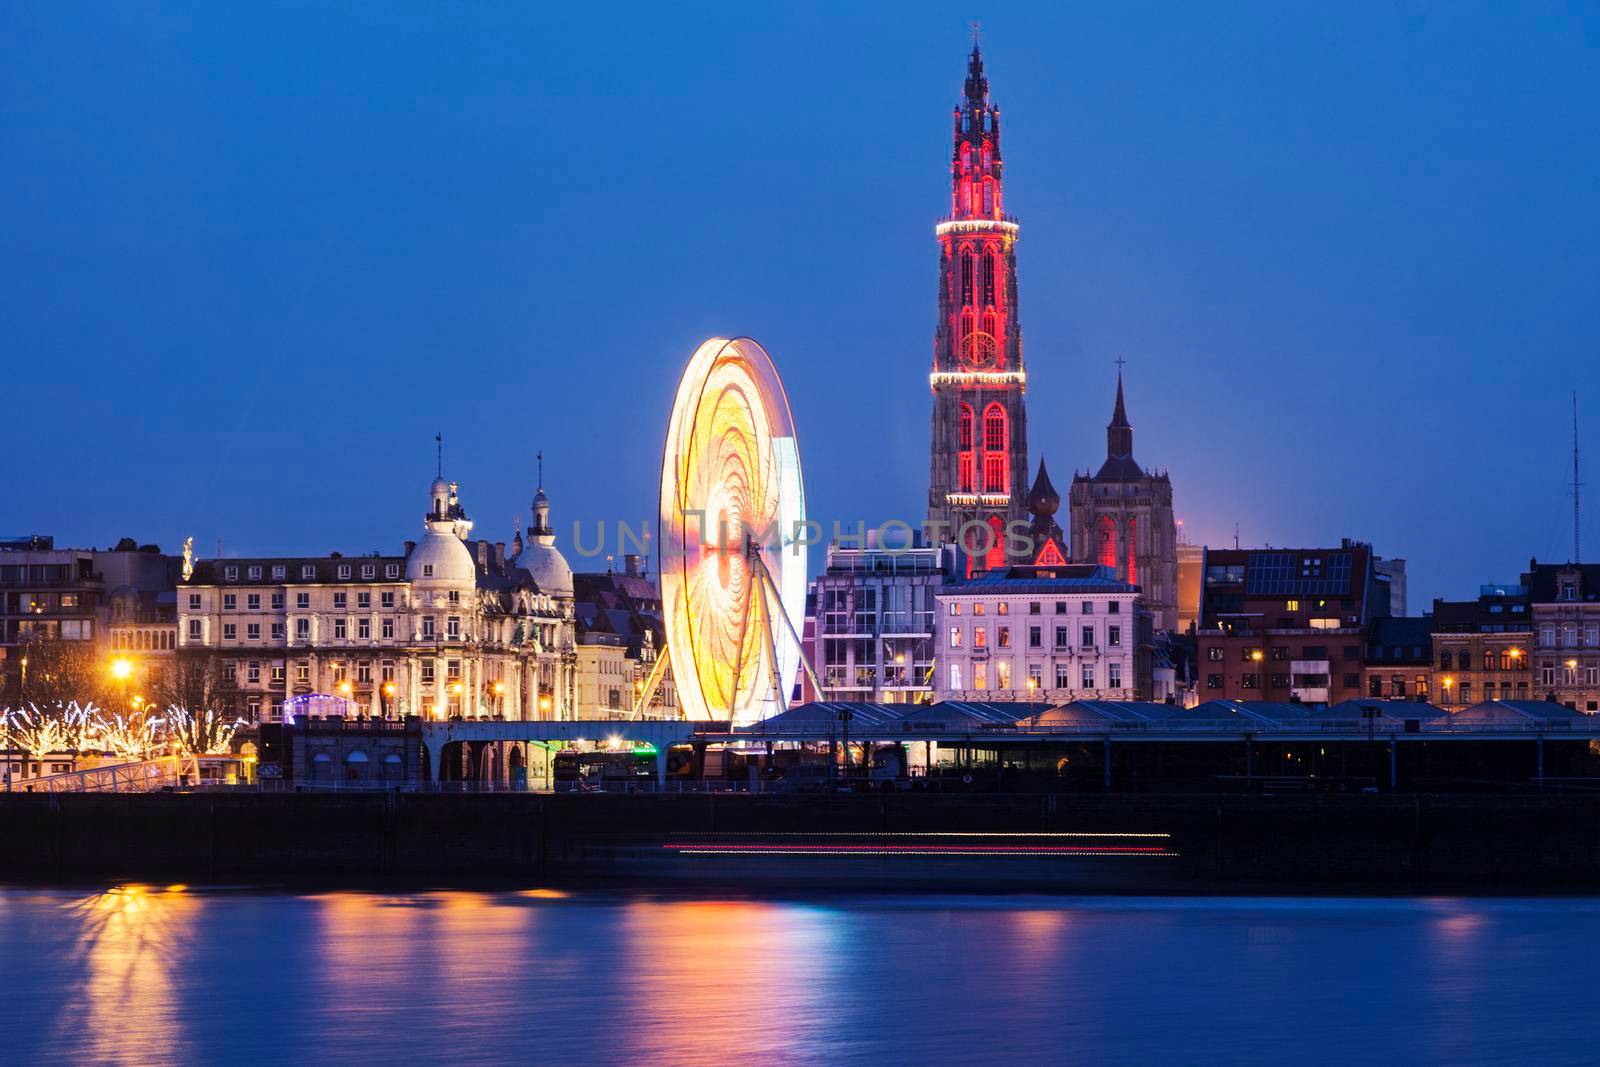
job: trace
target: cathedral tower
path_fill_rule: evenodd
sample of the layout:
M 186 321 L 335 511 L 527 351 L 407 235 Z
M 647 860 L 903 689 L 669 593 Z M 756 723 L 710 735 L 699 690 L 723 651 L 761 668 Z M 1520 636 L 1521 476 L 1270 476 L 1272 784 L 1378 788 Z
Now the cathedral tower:
M 1176 530 L 1170 478 L 1166 472 L 1144 471 L 1133 458 L 1133 428 L 1127 417 L 1122 378 L 1119 369 L 1113 415 L 1107 427 L 1107 456 L 1097 473 L 1076 473 L 1070 491 L 1071 554 L 1073 562 L 1095 563 L 1114 568 L 1120 579 L 1140 586 L 1157 630 L 1177 630 L 1177 561 Z
M 996 567 L 1005 561 L 1005 531 L 1012 520 L 1028 520 L 1025 373 L 1022 359 L 1014 246 L 1020 227 L 1003 213 L 999 108 L 991 106 L 979 48 L 970 53 L 963 104 L 954 111 L 954 146 L 951 161 L 952 195 L 950 215 L 935 228 L 941 248 L 938 321 L 930 380 L 933 396 L 928 521 L 933 538 L 973 549 L 990 542 L 990 552 L 974 560 L 975 570 Z M 985 539 L 972 523 L 988 524 L 993 536 Z

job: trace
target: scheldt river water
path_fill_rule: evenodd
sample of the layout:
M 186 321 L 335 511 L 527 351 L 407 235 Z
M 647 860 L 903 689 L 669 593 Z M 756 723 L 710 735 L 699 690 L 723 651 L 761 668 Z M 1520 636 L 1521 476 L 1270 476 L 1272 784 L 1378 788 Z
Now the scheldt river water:
M 0 974 L 4 974 L 4 1063 L 874 1063 L 1593 1063 L 1600 1058 L 1600 903 L 1577 900 L 870 897 L 763 898 L 559 892 L 294 893 L 131 886 L 105 891 L 0 890 Z

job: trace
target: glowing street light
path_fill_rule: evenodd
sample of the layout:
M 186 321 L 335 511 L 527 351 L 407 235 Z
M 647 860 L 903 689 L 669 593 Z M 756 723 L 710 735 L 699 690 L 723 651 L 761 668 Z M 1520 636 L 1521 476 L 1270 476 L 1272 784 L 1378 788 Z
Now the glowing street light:
M 338 689 L 341 694 L 347 697 L 351 695 L 353 688 L 352 683 L 347 680 L 338 683 Z
M 397 688 L 393 682 L 388 682 L 383 685 L 383 694 L 388 697 L 394 697 Z
M 117 657 L 110 662 L 109 669 L 111 675 L 119 681 L 126 681 L 133 672 L 133 663 L 125 657 Z
M 492 688 L 494 695 L 499 696 L 503 695 L 505 691 L 505 687 L 503 682 L 496 681 L 493 685 Z

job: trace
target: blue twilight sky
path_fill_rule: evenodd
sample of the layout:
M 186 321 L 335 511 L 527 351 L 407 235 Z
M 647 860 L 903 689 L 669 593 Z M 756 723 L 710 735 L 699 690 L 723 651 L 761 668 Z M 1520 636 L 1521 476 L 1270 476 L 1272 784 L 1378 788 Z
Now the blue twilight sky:
M 937 250 L 931 226 L 947 205 L 948 135 L 975 16 L 1004 125 L 1008 207 L 1023 223 L 1018 251 L 1033 458 L 1045 455 L 1060 487 L 1103 454 L 1116 356 L 1125 356 L 1138 460 L 1171 469 L 1180 516 L 1196 541 L 1320 545 L 1355 535 L 1411 562 L 1413 608 L 1571 552 L 1569 393 L 1579 389 L 1584 439 L 1600 465 L 1600 299 L 1600 7 L 1359 3 L 890 5 L 71 3 L 9 3 L 0 23 L 0 334 L 8 477 L 0 533 L 54 532 L 60 543 L 106 545 L 126 534 L 173 549 L 191 532 L 203 554 L 393 550 L 419 532 L 437 428 L 479 534 L 507 539 L 534 490 L 539 449 L 564 544 L 573 518 L 642 520 L 653 512 L 662 435 L 677 375 L 698 341 L 713 333 L 754 335 L 774 353 L 796 412 L 810 510 L 823 520 L 921 519 L 925 506 Z M 1600 556 L 1600 508 L 1593 509 L 1584 552 Z

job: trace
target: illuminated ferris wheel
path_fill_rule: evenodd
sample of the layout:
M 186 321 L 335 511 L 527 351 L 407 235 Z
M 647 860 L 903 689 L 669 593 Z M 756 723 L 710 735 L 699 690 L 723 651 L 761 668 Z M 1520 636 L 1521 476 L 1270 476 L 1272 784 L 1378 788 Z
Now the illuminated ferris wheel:
M 798 667 L 805 661 L 794 622 L 804 610 L 807 549 L 800 535 L 805 518 L 800 463 L 788 400 L 769 354 L 751 338 L 712 339 L 699 346 L 682 374 L 666 437 L 659 502 L 659 570 L 668 656 L 661 658 L 641 696 L 648 702 L 668 658 L 685 718 L 746 725 L 783 710 Z

